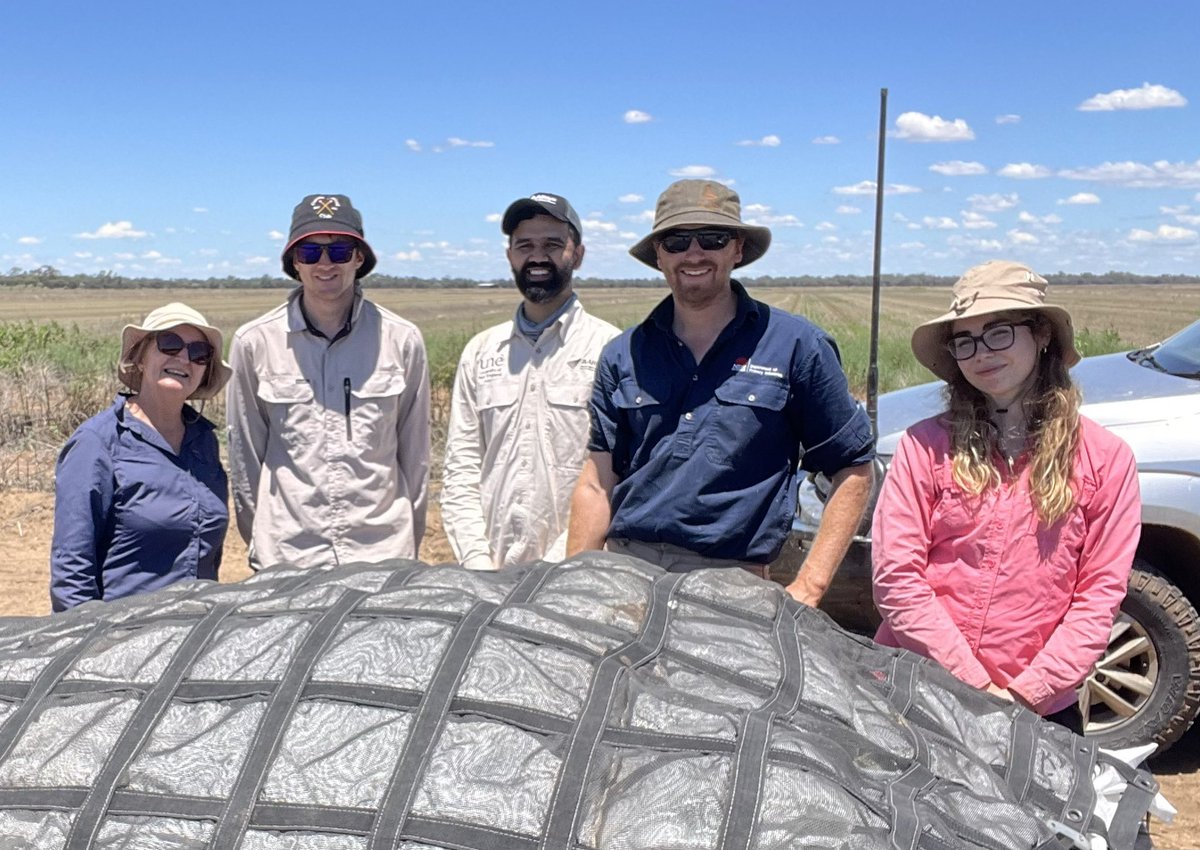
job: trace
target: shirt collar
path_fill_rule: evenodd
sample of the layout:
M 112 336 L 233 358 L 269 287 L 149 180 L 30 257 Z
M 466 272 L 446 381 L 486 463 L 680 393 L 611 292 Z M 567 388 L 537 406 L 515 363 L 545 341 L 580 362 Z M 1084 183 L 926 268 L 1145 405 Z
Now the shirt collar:
M 736 309 L 735 316 L 731 323 L 732 326 L 739 327 L 746 321 L 758 319 L 759 313 L 759 303 L 749 296 L 744 287 L 737 280 L 731 280 L 731 288 L 736 300 Z M 672 332 L 674 312 L 674 305 L 673 296 L 668 296 L 655 307 L 643 324 L 656 326 L 661 330 L 668 333 Z
M 298 332 L 307 331 L 320 338 L 327 339 L 310 321 L 303 307 L 303 286 L 298 286 L 288 295 L 288 332 Z M 343 327 L 335 336 L 331 342 L 349 334 L 360 313 L 363 300 L 361 284 L 356 282 L 354 286 L 354 299 L 351 310 Z

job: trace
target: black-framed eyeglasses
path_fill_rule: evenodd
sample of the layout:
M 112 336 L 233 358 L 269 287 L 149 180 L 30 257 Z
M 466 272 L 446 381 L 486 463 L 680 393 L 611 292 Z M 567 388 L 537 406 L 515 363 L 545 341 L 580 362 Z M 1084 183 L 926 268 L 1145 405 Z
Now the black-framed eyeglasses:
M 357 247 L 355 243 L 338 242 L 327 244 L 305 242 L 297 244 L 294 248 L 294 256 L 295 262 L 306 265 L 314 264 L 319 262 L 323 253 L 327 254 L 330 261 L 335 264 L 345 264 L 353 259 Z
M 187 359 L 191 362 L 198 365 L 207 365 L 211 362 L 214 352 L 213 346 L 206 340 L 193 341 L 185 343 L 179 335 L 171 331 L 158 332 L 155 338 L 156 346 L 159 352 L 169 356 L 174 356 L 186 350 Z
M 706 251 L 714 251 L 724 249 L 737 234 L 728 230 L 691 230 L 669 232 L 658 239 L 658 243 L 667 253 L 681 253 L 686 251 L 690 248 L 693 238 L 697 241 L 702 249 Z
M 950 337 L 946 344 L 947 349 L 956 361 L 968 360 L 975 356 L 980 342 L 988 349 L 995 352 L 1011 348 L 1015 342 L 1016 327 L 1025 326 L 1032 329 L 1036 324 L 1032 319 L 1019 321 L 998 323 L 985 328 L 981 335 L 973 335 L 967 332 L 961 332 Z

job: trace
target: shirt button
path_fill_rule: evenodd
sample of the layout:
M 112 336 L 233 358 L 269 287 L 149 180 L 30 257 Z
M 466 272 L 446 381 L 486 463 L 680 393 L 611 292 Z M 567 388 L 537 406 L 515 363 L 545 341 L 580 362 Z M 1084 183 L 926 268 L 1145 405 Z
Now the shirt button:
M 752 402 L 756 401 L 756 395 L 754 394 L 749 394 L 747 398 L 748 398 L 748 401 Z
M 636 398 L 635 396 L 635 403 L 640 404 L 642 403 L 642 398 L 641 396 L 637 396 Z
M 690 422 L 693 418 L 693 413 L 689 411 L 689 412 L 685 413 L 685 417 L 684 418 Z
M 698 381 L 698 374 L 693 374 L 691 379 L 693 380 L 691 381 Z

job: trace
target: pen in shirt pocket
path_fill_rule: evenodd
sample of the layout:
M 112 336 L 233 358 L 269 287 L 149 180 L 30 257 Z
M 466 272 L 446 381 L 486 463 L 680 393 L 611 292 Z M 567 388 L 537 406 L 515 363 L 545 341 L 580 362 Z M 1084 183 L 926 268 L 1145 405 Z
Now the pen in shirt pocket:
M 349 377 L 345 377 L 343 382 L 344 396 L 344 401 L 346 420 L 346 436 L 348 441 L 352 439 L 351 426 L 351 381 Z

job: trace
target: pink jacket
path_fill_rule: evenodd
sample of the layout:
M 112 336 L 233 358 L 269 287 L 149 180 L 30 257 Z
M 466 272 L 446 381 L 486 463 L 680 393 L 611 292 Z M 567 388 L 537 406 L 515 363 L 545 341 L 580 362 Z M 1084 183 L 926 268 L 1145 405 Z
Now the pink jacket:
M 1122 440 L 1083 416 L 1074 480 L 1077 506 L 1052 526 L 1040 526 L 1031 498 L 1028 465 L 1019 461 L 1015 477 L 973 499 L 951 480 L 950 434 L 941 416 L 913 425 L 900 441 L 877 504 L 873 522 L 873 595 L 884 621 L 876 635 L 878 643 L 906 648 L 934 659 L 963 681 L 981 689 L 993 682 L 1014 692 L 1042 715 L 1060 710 L 1073 702 L 1075 689 L 1104 651 L 1115 615 L 1123 599 L 1140 531 L 1140 498 L 1133 453 Z

